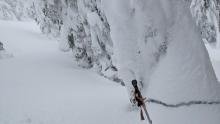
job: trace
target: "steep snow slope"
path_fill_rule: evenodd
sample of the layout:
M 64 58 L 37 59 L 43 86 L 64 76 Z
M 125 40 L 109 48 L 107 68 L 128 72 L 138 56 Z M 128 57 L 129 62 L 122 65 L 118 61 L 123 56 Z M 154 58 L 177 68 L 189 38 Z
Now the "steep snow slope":
M 214 47 L 214 50 L 211 46 L 210 48 L 210 45 L 206 44 L 206 47 L 209 53 L 212 63 L 213 66 L 217 77 L 218 79 L 219 82 L 220 80 L 220 49 L 215 49 Z
M 198 42 L 200 39 L 196 29 L 191 20 L 185 15 L 181 13 L 181 17 L 178 24 L 173 27 L 172 33 L 170 33 L 171 40 L 168 48 L 167 53 L 161 60 L 158 64 L 152 75 L 148 88 L 145 92 L 147 96 L 164 101 L 168 103 L 174 103 L 187 102 L 193 100 L 205 100 L 212 101 L 220 99 L 220 86 L 217 82 L 214 72 L 211 66 L 207 52 L 202 42 Z M 170 110 L 159 112 L 159 110 L 153 112 L 153 117 L 155 114 L 155 118 L 162 118 L 159 120 L 155 120 L 159 123 L 163 123 L 186 124 L 186 123 L 193 124 L 220 124 L 220 105 L 210 107 L 201 105 L 202 109 L 197 106 L 186 107 L 180 108 L 175 111 Z M 186 11 L 183 12 L 186 13 Z
M 144 0 L 146 1 L 130 0 L 134 4 L 130 4 L 128 0 L 113 0 L 110 2 L 106 0 L 103 5 L 106 11 L 107 18 L 111 26 L 111 34 L 116 47 L 116 51 L 118 63 L 119 71 L 129 90 L 130 88 L 132 78 L 137 78 L 142 80 L 144 85 L 143 94 L 148 97 L 160 100 L 167 103 L 174 104 L 196 100 L 200 100 L 211 101 L 220 100 L 220 86 L 217 82 L 209 57 L 201 38 L 199 31 L 195 25 L 194 21 L 191 16 L 189 5 L 183 1 L 171 0 Z M 220 124 L 220 105 L 212 107 L 206 106 L 200 106 L 204 108 L 202 110 L 199 106 L 174 109 L 160 108 L 160 109 L 153 105 L 149 107 L 152 118 L 156 123 L 175 124 L 205 124 L 209 123 L 216 124 Z M 142 73 L 139 73 L 140 69 Z
M 63 53 L 58 50 L 58 43 L 48 39 L 40 33 L 40 31 L 34 23 L 26 22 L 10 22 L 0 21 L 0 36 L 1 40 L 4 44 L 6 49 L 14 54 L 14 58 L 0 60 L 0 124 L 68 124 L 72 123 L 77 124 L 104 124 L 122 123 L 126 124 L 139 122 L 136 112 L 128 113 L 127 106 L 127 96 L 124 88 L 95 74 L 87 70 L 80 70 L 73 62 L 70 53 Z M 129 120 L 126 118 L 137 118 L 133 120 Z
M 155 70 L 151 78 L 151 82 L 149 88 L 150 92 L 152 92 L 152 97 L 157 97 L 156 92 L 160 91 L 163 95 L 160 94 L 158 98 L 161 99 L 172 102 L 177 102 L 189 100 L 206 100 L 204 99 L 213 100 L 220 100 L 220 86 L 217 82 L 207 51 L 201 39 L 197 29 L 194 24 L 189 12 L 179 5 L 182 2 L 174 2 L 178 8 L 175 13 L 176 17 L 176 21 L 170 29 L 169 35 L 169 43 L 166 55 L 161 60 Z M 162 84 L 168 84 L 164 87 L 158 87 Z M 188 95 L 192 93 L 194 95 Z M 181 29 L 178 27 L 182 27 Z
M 147 123 L 147 121 L 140 121 L 139 112 L 135 109 L 130 108 L 127 94 L 125 88 L 120 86 L 97 75 L 90 71 L 80 69 L 72 62 L 71 53 L 63 53 L 59 51 L 57 42 L 50 40 L 41 34 L 37 26 L 31 22 L 10 22 L 0 21 L 0 37 L 6 49 L 14 54 L 14 58 L 0 60 L 0 124 L 68 124 L 72 123 L 77 124 L 136 124 Z M 218 105 L 198 105 L 189 107 L 175 108 L 172 109 L 153 104 L 147 104 L 149 112 L 154 124 L 208 124 L 219 124 L 220 113 Z M 161 83 L 160 87 L 164 87 L 168 85 Z M 156 92 L 155 94 L 164 95 L 160 92 Z M 186 89 L 192 87 L 187 85 Z M 177 95 L 178 91 L 173 95 Z

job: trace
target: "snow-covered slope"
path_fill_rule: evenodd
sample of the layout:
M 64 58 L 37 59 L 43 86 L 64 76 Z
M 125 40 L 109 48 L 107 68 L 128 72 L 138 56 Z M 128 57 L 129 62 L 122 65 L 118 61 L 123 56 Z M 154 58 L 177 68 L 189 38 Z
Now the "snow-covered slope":
M 179 5 L 181 2 L 176 2 L 178 9 L 173 10 L 177 12 L 173 14 L 177 15 L 176 16 L 176 21 L 170 29 L 169 36 L 170 41 L 168 46 L 167 53 L 161 60 L 153 73 L 153 75 L 151 78 L 151 82 L 149 88 L 150 92 L 152 92 L 152 97 L 156 97 L 159 96 L 159 99 L 164 99 L 162 100 L 173 102 L 177 102 L 189 100 L 220 100 L 220 86 L 217 82 L 217 80 L 209 58 L 208 53 L 202 41 L 198 31 L 193 22 L 192 18 L 190 18 L 190 12 L 185 9 Z M 161 84 L 168 84 L 164 87 L 160 87 Z M 157 95 L 156 92 L 160 92 L 164 95 Z M 182 27 L 181 29 L 178 27 Z
M 148 97 L 160 100 L 167 103 L 174 104 L 196 100 L 213 101 L 220 101 L 220 84 L 218 83 L 213 69 L 207 52 L 199 32 L 193 19 L 190 12 L 189 4 L 183 1 L 171 0 L 147 0 L 143 1 L 131 0 L 130 3 L 126 0 L 112 0 L 111 2 L 107 1 L 104 2 L 104 7 L 112 30 L 111 31 L 112 38 L 115 46 L 115 52 L 118 62 L 117 64 L 119 71 L 129 90 L 130 90 L 131 80 L 135 78 L 143 82 L 143 94 Z M 209 122 L 213 124 L 219 124 L 220 120 L 220 107 L 219 105 L 212 108 L 205 108 L 200 110 L 195 107 L 187 107 L 187 111 L 176 109 L 169 111 L 157 110 L 157 111 L 149 109 L 153 113 L 152 117 L 156 122 L 154 123 L 193 124 L 205 124 Z
M 214 70 L 218 79 L 218 80 L 220 84 L 220 49 L 216 49 L 214 48 L 213 50 L 213 47 L 209 47 L 211 46 L 207 44 L 206 47 L 209 53 L 211 61 L 212 61 L 212 64 L 214 68 Z
M 81 69 L 72 61 L 72 53 L 64 53 L 59 51 L 57 41 L 49 40 L 46 36 L 42 35 L 37 25 L 33 22 L 12 22 L 0 21 L 0 36 L 5 48 L 14 54 L 14 57 L 9 59 L 0 59 L 0 124 L 68 124 L 72 123 L 77 124 L 118 124 L 116 123 L 125 124 L 136 124 L 140 123 L 138 113 L 137 111 L 129 112 L 126 89 L 120 85 L 114 83 L 98 75 L 91 71 Z
M 147 121 L 140 121 L 139 110 L 131 108 L 127 97 L 126 89 L 97 75 L 90 71 L 80 69 L 72 62 L 71 53 L 63 53 L 58 50 L 58 42 L 49 39 L 41 34 L 39 28 L 32 22 L 10 22 L 0 21 L 0 37 L 6 49 L 14 54 L 13 58 L 0 60 L 0 123 L 5 124 L 61 124 L 68 124 L 72 123 L 77 124 L 132 124 L 147 123 Z M 118 31 L 112 35 L 117 37 L 113 37 L 113 40 L 124 40 L 127 42 L 120 45 L 134 45 L 134 49 L 130 48 L 122 49 L 138 58 L 142 56 L 147 57 L 142 61 L 144 62 L 152 58 L 148 66 L 140 66 L 144 69 L 148 68 L 151 63 L 157 62 L 153 67 L 150 74 L 146 76 L 147 72 L 140 75 L 140 78 L 147 77 L 144 81 L 150 81 L 144 84 L 146 88 L 142 95 L 157 99 L 168 103 L 175 104 L 179 102 L 186 102 L 190 100 L 204 100 L 211 101 L 219 98 L 219 86 L 216 81 L 206 50 L 202 42 L 196 42 L 200 39 L 189 16 L 189 11 L 176 11 L 179 9 L 185 9 L 175 5 L 174 11 L 169 11 L 167 4 L 158 7 L 164 7 L 167 9 L 157 9 L 158 0 L 152 0 L 151 8 L 154 13 L 153 19 L 160 19 L 154 22 L 153 28 L 146 24 L 147 30 L 141 28 L 145 22 L 148 16 L 142 16 L 148 9 L 145 10 L 145 4 L 139 3 L 136 7 L 129 4 L 123 4 L 128 0 L 112 0 L 113 3 L 122 2 L 116 6 L 110 6 L 113 4 L 108 4 L 111 8 L 108 10 L 115 11 L 119 8 L 124 12 L 122 18 L 117 18 L 116 21 L 110 19 L 113 31 Z M 151 103 L 153 104 L 146 104 L 154 124 L 219 124 L 220 120 L 220 105 L 199 105 L 177 108 L 169 108 Z M 156 25 L 161 24 L 161 17 L 156 14 L 160 14 L 161 10 L 165 11 L 166 19 L 171 16 L 168 12 L 181 12 L 182 17 L 174 16 L 179 22 L 174 25 L 172 29 L 174 29 L 169 38 L 170 42 L 164 54 L 158 53 L 160 46 L 164 46 L 163 42 L 156 42 L 168 34 L 163 32 L 171 30 L 164 30 L 171 25 L 173 21 L 165 21 L 165 25 Z M 139 33 L 147 34 L 146 42 L 151 45 L 146 47 L 142 44 L 139 44 L 143 39 L 135 38 L 131 36 L 143 36 Z M 120 60 L 123 69 L 131 63 L 125 59 L 133 61 L 132 56 L 125 56 L 124 61 Z M 137 8 L 135 11 L 141 15 L 135 15 L 135 18 L 126 18 L 127 14 L 134 14 L 134 10 L 129 8 Z M 156 55 L 161 55 L 156 60 L 152 54 L 157 53 Z M 132 40 L 138 40 L 138 45 L 134 44 Z M 114 26 L 114 21 L 120 23 Z M 124 55 L 124 52 L 116 55 Z M 134 69 L 136 65 L 129 68 Z M 108 13 L 108 16 L 115 13 Z M 138 27 L 134 26 L 138 22 Z M 116 16 L 121 17 L 120 13 Z M 121 5 L 125 7 L 122 10 Z M 127 22 L 125 26 L 123 21 Z M 196 40 L 192 42 L 191 38 Z M 180 26 L 182 30 L 178 30 Z M 134 25 L 129 24 L 134 22 Z M 125 39 L 123 35 L 127 36 Z M 144 54 L 149 52 L 151 54 Z

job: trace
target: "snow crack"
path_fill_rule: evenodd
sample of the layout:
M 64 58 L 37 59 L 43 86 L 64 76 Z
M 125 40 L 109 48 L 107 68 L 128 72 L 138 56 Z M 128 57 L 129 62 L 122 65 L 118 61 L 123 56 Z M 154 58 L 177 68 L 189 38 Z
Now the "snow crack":
M 146 102 L 147 103 L 152 103 L 161 105 L 166 107 L 175 108 L 186 106 L 199 105 L 220 105 L 220 101 L 194 101 L 182 102 L 175 104 L 169 104 L 159 100 L 153 99 L 149 98 L 151 99 L 147 99 Z

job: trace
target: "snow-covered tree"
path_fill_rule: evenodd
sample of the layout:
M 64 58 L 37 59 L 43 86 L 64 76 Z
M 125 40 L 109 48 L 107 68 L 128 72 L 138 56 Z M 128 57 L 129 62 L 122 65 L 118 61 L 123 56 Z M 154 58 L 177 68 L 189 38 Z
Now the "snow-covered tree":
M 0 5 L 0 14 L 1 14 L 8 18 L 15 18 L 19 20 L 29 17 L 34 18 L 41 28 L 42 32 L 50 36 L 55 37 L 59 40 L 60 46 L 63 51 L 72 50 L 75 59 L 80 66 L 87 68 L 94 68 L 102 75 L 117 81 L 122 81 L 119 79 L 123 77 L 123 81 L 128 82 L 134 77 L 143 82 L 149 82 L 152 74 L 160 61 L 166 55 L 168 47 L 170 43 L 170 32 L 163 30 L 168 30 L 167 26 L 163 25 L 164 19 L 169 20 L 166 14 L 170 16 L 173 14 L 162 12 L 154 15 L 147 11 L 143 11 L 145 7 L 153 8 L 149 6 L 138 5 L 144 1 L 131 0 L 124 2 L 126 1 L 117 1 L 122 4 L 114 4 L 118 2 L 108 2 L 121 9 L 112 8 L 109 10 L 104 4 L 108 0 L 28 0 L 3 0 Z M 203 39 L 210 43 L 216 45 L 219 40 L 219 28 L 218 21 L 220 24 L 219 17 L 219 13 L 217 10 L 219 7 L 219 0 L 191 0 L 184 0 L 183 4 L 187 4 L 191 3 L 191 10 L 192 14 L 196 19 L 196 21 L 201 30 Z M 154 2 L 150 1 L 154 4 L 162 4 L 159 2 Z M 128 78 L 124 78 L 124 75 L 129 75 Z M 155 22 L 149 21 L 150 19 L 155 20 Z M 157 14 L 164 18 L 159 18 Z M 154 11 L 160 11 L 160 8 Z M 144 84 L 140 84 L 141 88 Z M 121 10 L 124 13 L 120 13 Z M 118 76 L 118 71 L 120 72 Z
M 8 3 L 4 1 L 0 1 L 0 19 L 5 20 L 11 20 L 16 19 L 16 17 L 13 12 L 11 7 Z
M 111 34 L 114 45 L 114 54 L 116 54 L 117 64 L 116 66 L 119 68 L 119 75 L 125 82 L 128 89 L 131 101 L 133 98 L 133 88 L 130 82 L 134 79 L 137 79 L 144 95 L 172 103 L 177 102 L 195 100 L 213 99 L 214 100 L 220 98 L 219 92 L 220 86 L 217 82 L 210 60 L 199 31 L 196 26 L 190 12 L 189 3 L 183 1 L 171 0 L 146 0 L 142 1 L 136 0 L 113 0 L 109 1 L 105 0 L 104 3 L 105 12 L 111 28 Z M 190 86 L 192 87 L 185 89 L 183 88 Z M 194 88 L 200 88 L 197 90 Z
M 191 11 L 193 16 L 195 17 L 197 25 L 198 25 L 201 31 L 202 36 L 204 41 L 205 41 L 215 46 L 219 47 L 220 41 L 219 21 L 220 21 L 219 17 L 219 13 L 220 11 L 216 11 L 218 10 L 218 2 L 215 0 L 192 0 L 191 7 Z
M 35 19 L 36 21 L 39 25 L 42 32 L 48 35 L 50 35 L 54 37 L 58 37 L 60 34 L 61 27 L 63 22 L 62 21 L 62 9 L 64 9 L 60 0 L 34 0 L 33 6 L 36 14 L 35 15 Z
M 1 14 L 0 18 L 6 20 L 27 20 L 33 17 L 32 8 L 31 6 L 32 0 L 3 0 L 1 1 L 0 2 L 0 16 Z
M 117 76 L 117 68 L 113 64 L 112 58 L 113 52 L 113 43 L 110 36 L 110 27 L 108 23 L 107 19 L 103 10 L 101 7 L 101 0 L 67 0 L 63 3 L 65 3 L 65 8 L 68 8 L 64 12 L 63 21 L 62 36 L 61 45 L 63 50 L 67 50 L 71 48 L 75 57 L 76 61 L 78 61 L 79 65 L 83 67 L 96 69 L 97 72 L 104 76 L 116 81 L 120 81 Z
M 40 0 L 35 0 L 33 5 L 35 12 L 35 19 L 40 26 L 42 32 L 48 35 L 57 37 L 59 41 L 61 50 L 66 51 L 72 50 L 75 59 L 80 66 L 86 68 L 92 68 L 96 70 L 100 74 L 110 79 L 120 82 L 120 80 L 117 75 L 117 69 L 114 65 L 113 59 L 113 43 L 111 39 L 110 32 L 110 26 L 101 5 L 101 0 Z

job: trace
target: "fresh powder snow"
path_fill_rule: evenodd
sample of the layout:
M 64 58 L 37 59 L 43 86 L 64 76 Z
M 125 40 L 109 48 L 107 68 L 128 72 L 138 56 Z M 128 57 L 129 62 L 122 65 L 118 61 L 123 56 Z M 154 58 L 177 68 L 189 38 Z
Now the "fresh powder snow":
M 153 124 L 220 124 L 220 82 L 220 60 L 219 56 L 220 50 L 214 49 L 208 45 L 205 46 L 196 23 L 191 14 L 189 2 L 182 0 L 104 0 L 91 1 L 87 0 L 82 1 L 78 0 L 74 1 L 69 0 L 61 1 L 48 1 L 49 8 L 56 10 L 63 9 L 51 19 L 50 16 L 44 15 L 46 11 L 51 12 L 48 8 L 45 1 L 34 1 L 37 15 L 35 19 L 38 23 L 30 21 L 16 22 L 18 21 L 0 21 L 0 42 L 5 46 L 0 52 L 0 124 L 115 124 L 137 124 L 148 123 L 147 120 L 141 122 L 139 108 L 132 106 L 129 100 L 133 98 L 131 80 L 136 79 L 140 82 L 138 84 L 144 97 L 147 97 L 146 106 Z M 97 74 L 95 68 L 99 68 L 101 74 L 110 79 L 119 78 L 127 85 L 124 87 Z M 58 27 L 61 26 L 52 23 L 58 21 L 63 21 L 63 27 Z M 79 67 L 79 63 L 85 67 L 94 67 L 91 69 L 84 69 Z M 109 68 L 115 68 L 112 73 L 106 72 Z M 10 8 L 5 2 L 1 7 Z M 12 18 L 11 11 L 8 11 L 8 17 Z M 73 61 L 78 57 L 80 61 Z M 111 74 L 114 78 L 107 77 Z M 48 35 L 49 37 L 42 34 L 42 32 Z

